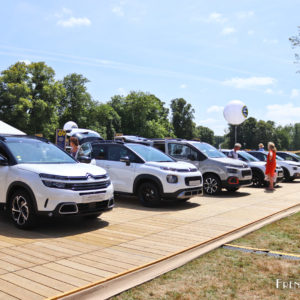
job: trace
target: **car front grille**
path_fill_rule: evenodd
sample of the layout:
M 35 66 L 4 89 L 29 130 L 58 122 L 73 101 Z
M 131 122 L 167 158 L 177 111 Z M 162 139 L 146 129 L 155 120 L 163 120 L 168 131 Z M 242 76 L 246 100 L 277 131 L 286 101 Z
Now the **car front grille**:
M 76 183 L 68 184 L 68 189 L 71 189 L 75 191 L 91 190 L 102 189 L 107 188 L 110 184 L 110 180 L 106 180 L 108 181 L 96 182 L 80 183 Z
M 188 186 L 190 186 L 190 182 L 193 181 L 200 181 L 200 185 L 202 182 L 202 177 L 200 176 L 194 176 L 192 177 L 186 177 L 185 180 L 185 184 Z

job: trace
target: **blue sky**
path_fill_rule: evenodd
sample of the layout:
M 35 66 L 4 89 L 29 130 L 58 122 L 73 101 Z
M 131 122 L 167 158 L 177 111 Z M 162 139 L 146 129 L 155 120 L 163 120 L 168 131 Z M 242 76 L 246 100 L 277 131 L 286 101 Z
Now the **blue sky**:
M 168 105 L 172 99 L 182 97 L 192 104 L 195 110 L 195 120 L 197 124 L 209 127 L 217 134 L 223 134 L 227 126 L 222 113 L 224 107 L 230 100 L 239 99 L 248 106 L 250 116 L 265 120 L 270 119 L 281 125 L 300 121 L 300 74 L 296 74 L 297 66 L 294 62 L 295 49 L 292 49 L 288 38 L 297 34 L 299 23 L 300 0 L 273 1 L 265 0 L 213 0 L 209 1 L 149 0 L 122 0 L 112 1 L 90 0 L 80 1 L 70 0 L 34 1 L 0 0 L 1 7 L 0 14 L 1 35 L 0 44 L 0 71 L 19 60 L 28 61 L 44 61 L 55 70 L 57 79 L 61 79 L 66 75 L 73 72 L 81 73 L 90 80 L 88 90 L 96 101 L 106 102 L 115 94 L 126 94 L 133 89 L 153 93 Z

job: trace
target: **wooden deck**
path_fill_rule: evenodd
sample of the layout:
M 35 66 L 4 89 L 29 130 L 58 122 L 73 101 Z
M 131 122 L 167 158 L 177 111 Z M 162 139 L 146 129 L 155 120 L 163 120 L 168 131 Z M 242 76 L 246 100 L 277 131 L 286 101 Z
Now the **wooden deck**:
M 201 242 L 208 241 L 213 238 L 297 204 L 300 212 L 300 182 L 282 184 L 274 193 L 265 193 L 263 189 L 244 188 L 236 193 L 223 192 L 219 197 L 208 197 L 194 198 L 190 202 L 153 209 L 141 207 L 135 198 L 117 199 L 116 208 L 111 212 L 104 214 L 101 219 L 91 221 L 79 219 L 45 220 L 36 231 L 21 231 L 15 228 L 2 212 L 0 216 L 0 299 L 6 300 L 15 299 L 22 299 L 31 300 L 52 297 L 88 284 L 126 271 L 151 262 Z

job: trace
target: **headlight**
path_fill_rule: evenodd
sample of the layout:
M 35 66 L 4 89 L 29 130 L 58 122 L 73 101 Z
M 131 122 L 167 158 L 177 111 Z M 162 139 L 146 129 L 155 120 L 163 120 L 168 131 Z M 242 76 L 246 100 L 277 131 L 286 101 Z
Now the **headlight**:
M 232 168 L 228 168 L 227 166 L 227 172 L 230 173 L 237 173 L 238 171 L 239 170 Z
M 62 182 L 58 182 L 52 181 L 42 180 L 43 184 L 48 187 L 53 188 L 63 189 L 67 188 L 67 184 Z
M 170 183 L 174 184 L 178 182 L 178 177 L 174 175 L 167 175 L 167 177 L 166 178 L 168 183 Z

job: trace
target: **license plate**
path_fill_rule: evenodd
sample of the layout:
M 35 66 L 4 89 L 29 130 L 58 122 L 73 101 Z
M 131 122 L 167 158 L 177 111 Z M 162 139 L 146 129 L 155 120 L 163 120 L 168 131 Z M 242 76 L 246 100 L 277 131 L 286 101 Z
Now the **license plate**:
M 103 193 L 99 194 L 95 194 L 85 195 L 82 196 L 83 203 L 96 202 L 100 201 L 105 200 L 105 194 Z
M 200 185 L 200 180 L 196 180 L 192 181 L 189 181 L 189 186 L 196 186 Z

